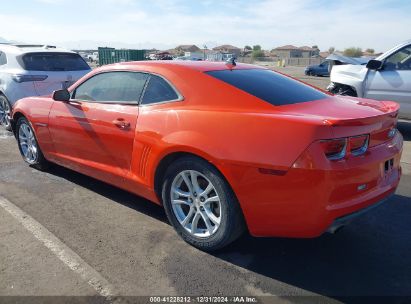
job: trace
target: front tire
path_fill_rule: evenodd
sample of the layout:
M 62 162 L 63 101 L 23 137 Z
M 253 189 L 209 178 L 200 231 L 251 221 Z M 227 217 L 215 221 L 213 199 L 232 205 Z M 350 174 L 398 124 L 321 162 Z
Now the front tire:
M 185 157 L 179 159 L 168 168 L 163 182 L 162 197 L 165 211 L 170 222 L 181 237 L 188 243 L 204 251 L 213 251 L 224 247 L 235 240 L 243 233 L 245 226 L 241 209 L 235 196 L 229 185 L 218 171 L 209 163 L 201 159 L 194 157 Z
M 0 125 L 8 131 L 11 131 L 12 129 L 10 119 L 11 109 L 12 109 L 10 104 L 6 97 L 5 96 L 0 94 Z
M 46 170 L 49 166 L 49 162 L 45 159 L 43 154 L 39 146 L 32 127 L 28 120 L 24 117 L 20 117 L 17 121 L 16 126 L 16 136 L 18 144 L 19 150 L 25 162 L 31 166 L 42 171 Z

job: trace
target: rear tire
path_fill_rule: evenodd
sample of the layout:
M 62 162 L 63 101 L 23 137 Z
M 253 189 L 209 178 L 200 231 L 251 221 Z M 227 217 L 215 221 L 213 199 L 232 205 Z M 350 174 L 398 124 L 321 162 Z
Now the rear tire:
M 24 117 L 20 117 L 17 121 L 16 126 L 16 136 L 18 143 L 19 150 L 25 162 L 31 166 L 39 170 L 44 171 L 48 169 L 50 164 L 44 157 L 36 138 L 32 127 L 28 120 Z
M 11 110 L 12 108 L 9 102 L 5 96 L 0 94 L 0 125 L 8 131 L 11 131 L 12 129 L 10 120 Z
M 242 212 L 238 202 L 231 188 L 218 170 L 206 161 L 196 157 L 185 157 L 179 159 L 171 165 L 167 170 L 163 181 L 162 198 L 165 211 L 170 222 L 181 237 L 188 243 L 204 251 L 213 251 L 224 247 L 241 236 L 245 229 L 245 225 Z

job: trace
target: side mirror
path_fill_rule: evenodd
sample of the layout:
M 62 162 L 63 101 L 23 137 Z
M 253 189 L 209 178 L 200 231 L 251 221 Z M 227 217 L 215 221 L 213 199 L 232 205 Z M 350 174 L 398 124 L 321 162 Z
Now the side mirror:
M 378 60 L 373 59 L 369 61 L 368 62 L 366 66 L 369 69 L 374 70 L 378 70 L 382 68 L 383 64 L 383 62 Z
M 70 94 L 68 90 L 66 89 L 61 89 L 63 90 L 58 90 L 54 91 L 52 96 L 53 100 L 57 101 L 68 102 L 70 99 Z

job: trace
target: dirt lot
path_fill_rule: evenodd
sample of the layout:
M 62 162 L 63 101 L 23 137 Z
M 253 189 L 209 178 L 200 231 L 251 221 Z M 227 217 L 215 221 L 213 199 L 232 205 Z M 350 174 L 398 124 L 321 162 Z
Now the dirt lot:
M 314 239 L 281 239 L 277 238 L 259 239 L 246 236 L 219 253 L 207 254 L 192 248 L 179 239 L 167 222 L 163 209 L 143 199 L 72 171 L 56 166 L 46 173 L 28 167 L 19 155 L 15 139 L 6 132 L 0 134 L 0 295 L 29 296 L 85 296 L 104 295 L 108 301 L 115 301 L 115 295 L 128 296 L 154 295 L 169 296 L 174 295 L 235 296 L 240 295 L 259 296 L 261 301 L 283 303 L 330 302 L 361 303 L 405 303 L 410 300 L 398 296 L 411 296 L 411 220 L 411 123 L 403 122 L 398 126 L 406 138 L 402 162 L 404 174 L 396 194 L 391 201 L 365 215 L 335 235 L 327 235 Z M 302 75 L 302 68 L 289 68 L 280 69 L 308 82 L 324 87 L 329 83 L 327 78 L 307 77 Z M 58 298 L 79 303 L 91 298 Z M 147 298 L 128 298 L 121 300 L 148 302 Z M 390 298 L 357 298 L 352 296 L 390 296 Z M 321 296 L 326 298 L 321 299 L 305 296 Z M 0 298 L 12 300 L 17 298 Z
M 326 88 L 330 83 L 330 78 L 328 77 L 314 76 L 308 76 L 304 74 L 305 67 L 285 66 L 287 67 L 266 66 L 276 71 L 286 74 L 310 84 L 322 89 L 326 89 Z

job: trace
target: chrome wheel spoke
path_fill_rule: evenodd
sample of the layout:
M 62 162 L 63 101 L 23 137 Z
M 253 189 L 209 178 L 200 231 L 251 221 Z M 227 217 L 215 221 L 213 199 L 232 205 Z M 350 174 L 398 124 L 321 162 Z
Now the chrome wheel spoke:
M 186 217 L 181 224 L 182 224 L 183 227 L 186 227 L 189 222 L 190 224 L 190 222 L 193 217 L 195 213 L 194 209 L 192 208 L 190 208 L 190 210 Z
M 182 204 L 190 206 L 193 205 L 187 201 L 186 201 L 179 199 L 173 199 L 172 202 L 174 204 Z
M 197 212 L 194 216 L 194 217 L 191 224 L 191 233 L 194 234 L 197 232 L 199 219 L 201 218 L 201 215 L 198 213 Z
M 208 198 L 204 201 L 203 205 L 204 205 L 214 202 L 219 202 L 220 200 L 218 196 L 214 196 L 209 198 Z
M 191 197 L 191 193 L 189 192 L 185 192 L 179 189 L 173 189 L 174 193 L 181 197 Z
M 200 194 L 200 196 L 207 196 L 214 188 L 212 184 L 210 183 L 209 183 L 205 190 L 203 190 Z
M 30 162 L 32 158 L 32 151 L 31 146 L 28 146 L 27 152 L 28 150 L 27 156 L 27 158 Z
M 214 227 L 212 225 L 210 221 L 210 219 L 208 215 L 204 212 L 200 212 L 200 213 L 210 235 L 213 234 Z
M 189 177 L 187 176 L 186 172 L 183 172 L 182 175 L 182 177 L 185 183 L 188 188 L 190 193 L 193 193 L 193 186 L 191 182 Z
M 220 218 L 215 215 L 214 214 L 209 208 L 204 208 L 205 211 L 204 211 L 208 217 L 213 223 L 214 225 L 219 226 L 220 224 Z
M 190 171 L 191 182 L 193 187 L 192 190 L 197 194 L 199 194 L 201 191 L 200 187 L 198 183 L 198 174 L 194 171 Z
M 29 154 L 29 148 L 27 145 L 27 148 L 23 150 L 23 153 L 26 158 L 28 158 Z

